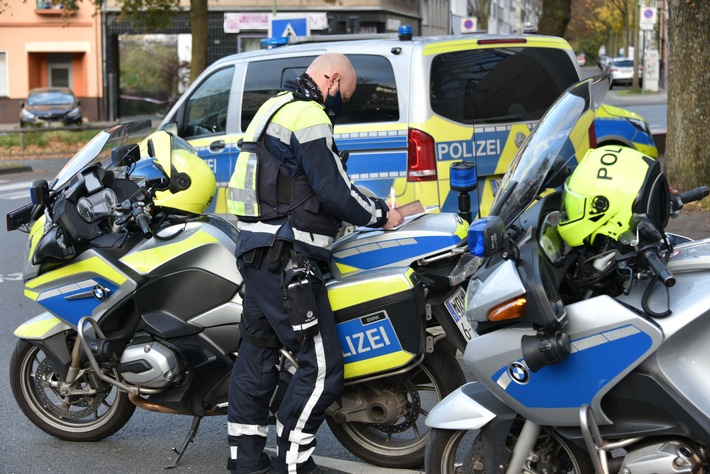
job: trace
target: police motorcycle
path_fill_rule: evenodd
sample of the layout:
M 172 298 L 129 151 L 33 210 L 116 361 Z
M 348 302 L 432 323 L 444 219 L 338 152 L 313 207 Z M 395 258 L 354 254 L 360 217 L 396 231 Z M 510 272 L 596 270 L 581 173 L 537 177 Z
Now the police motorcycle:
M 51 184 L 43 180 L 31 184 L 33 202 L 7 214 L 8 229 L 29 232 L 26 263 L 22 273 L 26 296 L 48 310 L 16 328 L 17 344 L 10 363 L 10 382 L 15 399 L 26 416 L 40 429 L 64 441 L 96 441 L 111 435 L 125 426 L 137 407 L 152 411 L 193 416 L 192 426 L 170 467 L 175 466 L 196 434 L 203 416 L 226 414 L 228 380 L 238 349 L 243 281 L 236 268 L 234 253 L 238 232 L 230 222 L 218 216 L 202 214 L 215 194 L 215 176 L 190 145 L 166 131 L 151 132 L 149 120 L 116 125 L 99 133 L 65 165 Z M 331 279 L 327 284 L 345 357 L 345 393 L 327 412 L 328 423 L 341 444 L 368 463 L 391 467 L 408 467 L 422 465 L 428 431 L 422 420 L 434 404 L 466 381 L 454 355 L 457 347 L 463 350 L 470 331 L 463 318 L 463 284 L 474 271 L 477 260 L 466 251 L 468 223 L 457 214 L 426 214 L 395 231 L 353 232 L 334 245 Z M 297 361 L 283 350 L 281 376 L 285 386 Z M 278 409 L 281 385 L 271 400 L 274 413 Z
M 681 194 L 671 194 L 658 162 L 634 150 L 612 145 L 589 150 L 569 177 L 569 165 L 576 162 L 575 149 L 593 138 L 592 118 L 610 84 L 609 76 L 599 76 L 574 85 L 552 106 L 522 148 L 504 179 L 489 216 L 470 224 L 469 249 L 487 259 L 468 282 L 466 314 L 475 332 L 463 356 L 476 378 L 449 395 L 431 411 L 425 423 L 432 428 L 426 451 L 426 473 L 708 473 L 710 440 L 710 402 L 707 378 L 710 299 L 706 298 L 710 280 L 710 239 L 674 245 L 663 231 L 670 216 L 685 204 L 708 195 L 707 186 Z

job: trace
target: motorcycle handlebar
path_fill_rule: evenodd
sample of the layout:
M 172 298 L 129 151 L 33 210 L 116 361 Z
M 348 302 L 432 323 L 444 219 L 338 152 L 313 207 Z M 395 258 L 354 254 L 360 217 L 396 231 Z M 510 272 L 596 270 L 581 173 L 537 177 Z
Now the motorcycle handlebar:
M 669 271 L 661 261 L 655 249 L 649 249 L 640 254 L 642 260 L 660 280 L 665 286 L 669 288 L 675 285 L 676 280 L 672 273 Z
M 671 198 L 672 206 L 672 212 L 676 213 L 678 211 L 686 204 L 693 202 L 698 201 L 706 197 L 710 194 L 710 188 L 707 186 L 701 186 L 681 194 L 678 194 L 674 191 Z
M 136 221 L 140 228 L 144 238 L 149 239 L 152 237 L 152 232 L 149 226 L 149 221 L 150 223 L 149 217 L 146 213 L 142 213 L 136 216 Z
M 710 194 L 710 188 L 707 186 L 702 186 L 697 188 L 696 188 L 689 191 L 681 194 L 680 198 L 684 204 L 690 203 L 691 202 L 698 201 L 702 199 Z

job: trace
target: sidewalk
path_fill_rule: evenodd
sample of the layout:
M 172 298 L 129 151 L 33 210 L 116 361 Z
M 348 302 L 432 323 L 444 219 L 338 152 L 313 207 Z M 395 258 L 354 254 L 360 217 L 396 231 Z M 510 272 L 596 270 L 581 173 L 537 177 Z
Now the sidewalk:
M 634 93 L 630 93 L 628 89 L 612 89 L 606 94 L 604 103 L 615 106 L 644 105 L 650 105 L 667 104 L 667 90 L 661 89 L 657 92 Z

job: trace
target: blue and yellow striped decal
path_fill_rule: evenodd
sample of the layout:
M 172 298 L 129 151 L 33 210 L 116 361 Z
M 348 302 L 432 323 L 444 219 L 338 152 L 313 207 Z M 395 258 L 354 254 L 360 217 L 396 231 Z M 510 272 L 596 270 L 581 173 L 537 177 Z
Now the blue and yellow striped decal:
M 370 281 L 366 280 L 354 280 L 352 285 L 342 283 L 335 286 L 327 286 L 328 296 L 331 307 L 334 312 L 401 292 L 409 290 L 413 287 L 411 280 L 411 276 L 414 270 L 408 268 L 399 273 L 392 273 L 388 276 L 383 278 L 377 278 Z M 344 282 L 349 281 L 345 278 Z
M 126 255 L 119 260 L 139 273 L 146 274 L 165 263 L 173 259 L 178 256 L 203 245 L 218 242 L 218 240 L 213 236 L 203 231 L 199 231 L 185 239 L 156 248 L 151 248 Z
M 38 293 L 29 290 L 35 290 L 44 285 L 68 278 L 77 276 L 83 274 L 94 276 L 99 275 L 117 286 L 122 285 L 127 279 L 127 277 L 111 265 L 97 256 L 80 261 L 74 262 L 52 271 L 46 273 L 26 283 L 26 288 L 25 295 L 36 301 Z
M 50 313 L 46 312 L 33 318 L 19 326 L 14 332 L 15 336 L 22 339 L 35 340 L 44 339 L 48 334 L 57 332 L 68 328 L 68 326 L 59 319 Z
M 650 335 L 632 325 L 631 324 L 572 341 L 572 351 L 568 358 L 556 364 L 546 366 L 534 373 L 529 373 L 529 380 L 524 383 L 516 383 L 510 375 L 508 366 L 503 367 L 492 376 L 492 380 L 522 405 L 527 407 L 555 409 L 560 408 L 576 408 L 586 403 L 590 404 L 599 391 L 606 387 L 608 383 L 630 366 L 638 362 L 640 357 L 651 348 L 653 341 Z
M 110 295 L 114 293 L 118 290 L 118 286 L 100 277 L 96 277 L 74 282 L 40 292 L 36 300 L 40 304 L 63 320 L 72 324 L 77 325 L 80 319 L 85 316 L 91 316 L 94 311 L 104 301 L 95 298 L 92 289 L 99 284 L 105 294 Z

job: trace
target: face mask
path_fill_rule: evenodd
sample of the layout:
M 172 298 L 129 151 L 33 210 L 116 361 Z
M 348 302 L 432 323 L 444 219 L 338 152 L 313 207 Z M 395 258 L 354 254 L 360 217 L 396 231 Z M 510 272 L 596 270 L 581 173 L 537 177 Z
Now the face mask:
M 342 114 L 343 108 L 343 102 L 342 97 L 340 91 L 340 86 L 338 81 L 338 88 L 335 94 L 331 96 L 330 94 L 325 98 L 324 105 L 327 113 L 331 119 L 331 121 L 335 121 Z

